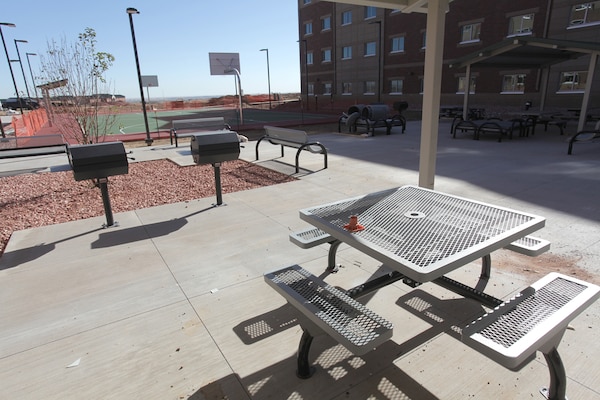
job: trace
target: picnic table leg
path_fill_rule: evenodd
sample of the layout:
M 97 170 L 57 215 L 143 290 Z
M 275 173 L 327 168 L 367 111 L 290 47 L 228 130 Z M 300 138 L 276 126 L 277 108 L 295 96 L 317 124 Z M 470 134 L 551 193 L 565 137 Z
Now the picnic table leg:
M 313 337 L 307 329 L 303 328 L 303 333 L 299 344 L 297 360 L 297 369 L 296 374 L 299 378 L 303 379 L 307 379 L 311 377 L 315 372 L 315 368 L 310 365 L 308 358 L 310 347 L 313 341 Z
M 566 400 L 566 385 L 567 381 L 565 369 L 557 349 L 558 348 L 554 347 L 547 353 L 543 353 L 549 369 L 550 375 L 550 384 L 548 388 L 542 388 L 541 393 L 549 400 Z
M 339 270 L 336 264 L 336 253 L 339 246 L 342 242 L 340 240 L 336 240 L 332 242 L 331 241 L 328 256 L 328 262 L 327 271 L 331 273 L 335 273 Z
M 491 256 L 492 255 L 488 254 L 482 257 L 482 269 L 480 277 L 480 279 L 489 279 L 491 274 Z

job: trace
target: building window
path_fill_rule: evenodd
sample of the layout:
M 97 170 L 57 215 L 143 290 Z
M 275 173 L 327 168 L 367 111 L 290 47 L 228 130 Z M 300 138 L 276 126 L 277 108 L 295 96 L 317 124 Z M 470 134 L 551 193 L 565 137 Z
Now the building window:
M 527 15 L 522 15 L 511 17 L 509 23 L 509 29 L 508 36 L 526 35 L 531 34 L 533 30 L 534 14 L 525 14 Z
M 322 50 L 322 62 L 324 63 L 333 61 L 331 60 L 331 56 L 332 54 L 331 49 L 326 49 Z
M 342 49 L 342 59 L 351 59 L 352 57 L 352 47 L 350 46 L 344 46 Z
M 391 40 L 391 52 L 393 53 L 404 52 L 405 38 L 404 36 L 401 36 L 397 37 L 393 37 Z
M 377 7 L 369 6 L 367 6 L 364 8 L 365 12 L 365 19 L 375 18 L 377 13 Z
M 309 22 L 304 24 L 304 35 L 311 35 L 313 33 L 312 28 L 312 22 Z
M 303 4 L 306 5 L 311 3 L 311 0 L 303 0 Z
M 481 23 L 474 23 L 472 24 L 466 24 L 461 27 L 461 43 L 465 43 L 478 42 L 480 39 L 480 35 Z
M 376 82 L 374 81 L 365 81 L 364 84 L 364 90 L 363 94 L 368 95 L 370 95 L 375 94 L 376 90 Z
M 592 2 L 582 3 L 574 5 L 571 9 L 571 16 L 570 20 L 569 27 L 575 27 L 583 25 L 594 24 L 600 24 L 600 1 L 596 1 Z
M 364 55 L 365 57 L 370 56 L 375 56 L 376 54 L 376 42 L 367 42 L 369 43 L 365 43 L 364 51 Z
M 326 82 L 328 83 L 323 83 L 323 95 L 331 95 L 332 93 L 332 83 L 330 82 Z
M 461 76 L 463 77 L 458 77 L 458 83 L 457 94 L 464 94 L 466 90 L 466 85 L 467 79 L 466 81 L 466 76 Z M 475 93 L 476 83 L 475 77 L 471 76 L 471 82 L 469 90 L 470 95 Z
M 565 72 L 561 73 L 560 84 L 558 92 L 563 93 L 580 93 L 584 92 L 586 84 L 587 78 L 587 72 L 579 71 L 581 72 Z
M 424 30 L 422 33 L 422 44 L 421 48 L 422 50 L 426 48 L 426 33 Z
M 306 64 L 308 65 L 312 65 L 314 60 L 313 59 L 313 52 L 311 51 L 306 54 Z
M 330 30 L 331 28 L 331 16 L 326 16 L 321 19 L 321 25 L 322 31 Z
M 352 93 L 352 83 L 350 82 L 342 82 L 342 95 L 351 95 Z
M 307 87 L 308 91 L 308 95 L 314 95 L 314 83 L 308 83 Z
M 402 94 L 403 90 L 403 80 L 401 79 L 393 79 L 391 80 L 390 81 L 390 94 L 393 95 L 397 95 Z
M 419 92 L 421 94 L 423 94 L 424 90 L 424 77 L 419 77 L 419 89 L 420 87 Z
M 341 17 L 342 18 L 341 25 L 347 25 L 352 23 L 352 11 L 343 11 Z
M 502 92 L 500 92 L 504 94 L 517 93 L 524 93 L 524 87 L 526 74 L 513 74 L 511 75 L 503 75 Z

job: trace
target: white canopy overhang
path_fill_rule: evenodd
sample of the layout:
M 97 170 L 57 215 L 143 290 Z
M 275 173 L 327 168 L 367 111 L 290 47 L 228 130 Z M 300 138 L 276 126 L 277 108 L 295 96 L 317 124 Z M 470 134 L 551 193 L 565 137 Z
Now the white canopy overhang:
M 583 96 L 578 126 L 578 131 L 583 130 L 586 122 L 587 112 L 589 104 L 590 94 L 598 57 L 600 53 L 600 43 L 529 37 L 519 37 L 505 40 L 472 53 L 451 62 L 449 67 L 458 69 L 466 67 L 466 82 L 470 83 L 472 66 L 479 68 L 532 68 L 545 69 L 545 75 L 543 79 L 541 111 L 543 110 L 548 78 L 547 68 L 552 65 L 580 57 L 586 55 L 590 55 L 587 78 Z M 470 90 L 466 90 L 463 105 L 463 116 L 465 119 L 468 108 L 468 99 Z

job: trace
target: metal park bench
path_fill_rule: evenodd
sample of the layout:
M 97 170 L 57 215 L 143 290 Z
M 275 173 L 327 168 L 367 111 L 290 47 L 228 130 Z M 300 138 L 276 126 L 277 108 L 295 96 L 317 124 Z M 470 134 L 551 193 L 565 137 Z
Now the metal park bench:
M 593 130 L 584 130 L 576 133 L 569 141 L 568 151 L 568 155 L 571 155 L 572 153 L 573 144 L 579 142 L 581 143 L 586 142 L 591 142 L 600 141 L 600 121 L 598 121 L 595 126 Z
M 330 336 L 356 355 L 363 355 L 372 350 L 392 337 L 393 331 L 392 324 L 342 291 L 331 286 L 297 265 L 293 265 L 264 275 L 265 281 L 287 300 L 289 304 L 301 312 L 304 317 L 301 322 L 303 334 L 300 344 L 297 358 L 298 368 L 297 373 L 298 377 L 305 379 L 310 377 L 314 370 L 309 364 L 308 355 L 313 335 L 324 333 Z
M 48 135 L 44 135 L 19 137 L 12 137 L 0 138 L 0 158 L 11 158 L 46 155 L 66 153 L 67 151 L 67 145 L 64 140 L 62 135 L 58 134 L 52 134 Z
M 170 131 L 170 143 L 173 144 L 173 140 L 174 138 L 176 148 L 178 145 L 178 138 L 191 137 L 200 132 L 221 130 L 230 131 L 231 127 L 225 123 L 224 117 L 212 117 L 208 118 L 189 119 L 177 120 L 172 120 L 172 127 Z
M 259 160 L 259 146 L 262 140 L 267 140 L 272 144 L 281 146 L 281 157 L 284 157 L 284 147 L 289 147 L 297 149 L 295 160 L 295 170 L 297 174 L 299 171 L 299 157 L 302 150 L 306 150 L 312 153 L 319 154 L 323 154 L 324 158 L 324 169 L 328 168 L 328 155 L 325 146 L 316 141 L 310 141 L 307 133 L 303 131 L 299 130 L 284 128 L 269 126 L 264 126 L 265 131 L 265 135 L 258 140 L 256 146 L 256 160 Z
M 398 102 L 395 106 L 395 110 L 399 113 L 391 117 L 388 114 L 388 106 L 384 104 L 360 105 L 355 105 L 350 107 L 347 113 L 343 113 L 338 122 L 338 132 L 341 132 L 341 124 L 347 124 L 349 132 L 357 132 L 359 126 L 365 126 L 368 135 L 373 136 L 375 133 L 375 128 L 386 128 L 386 134 L 390 135 L 392 126 L 401 126 L 404 134 L 406 127 L 406 120 L 402 113 L 409 105 L 405 102 Z
M 511 299 L 501 304 L 463 329 L 462 334 L 463 342 L 477 351 L 509 369 L 518 370 L 534 359 L 537 351 L 543 352 L 550 372 L 550 385 L 540 391 L 549 399 L 566 399 L 566 373 L 557 350 L 557 348 L 569 323 L 600 296 L 600 287 L 571 277 L 556 273 L 551 273 L 533 284 Z

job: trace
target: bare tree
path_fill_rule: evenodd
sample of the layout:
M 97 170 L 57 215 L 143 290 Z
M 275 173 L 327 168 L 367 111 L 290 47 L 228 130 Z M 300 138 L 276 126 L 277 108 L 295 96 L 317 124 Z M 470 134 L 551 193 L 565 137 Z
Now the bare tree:
M 111 108 L 103 105 L 111 96 L 107 94 L 112 92 L 104 76 L 105 72 L 112 66 L 114 59 L 113 54 L 96 51 L 96 31 L 91 28 L 86 28 L 84 32 L 79 34 L 76 42 L 69 43 L 64 36 L 59 44 L 54 40 L 47 42 L 47 53 L 41 57 L 41 69 L 42 79 L 49 83 L 56 82 L 64 83 L 52 89 L 51 98 L 51 103 L 46 106 L 52 108 L 53 122 L 65 137 L 72 138 L 81 144 L 95 143 L 102 139 L 104 134 L 111 131 L 117 117 Z

